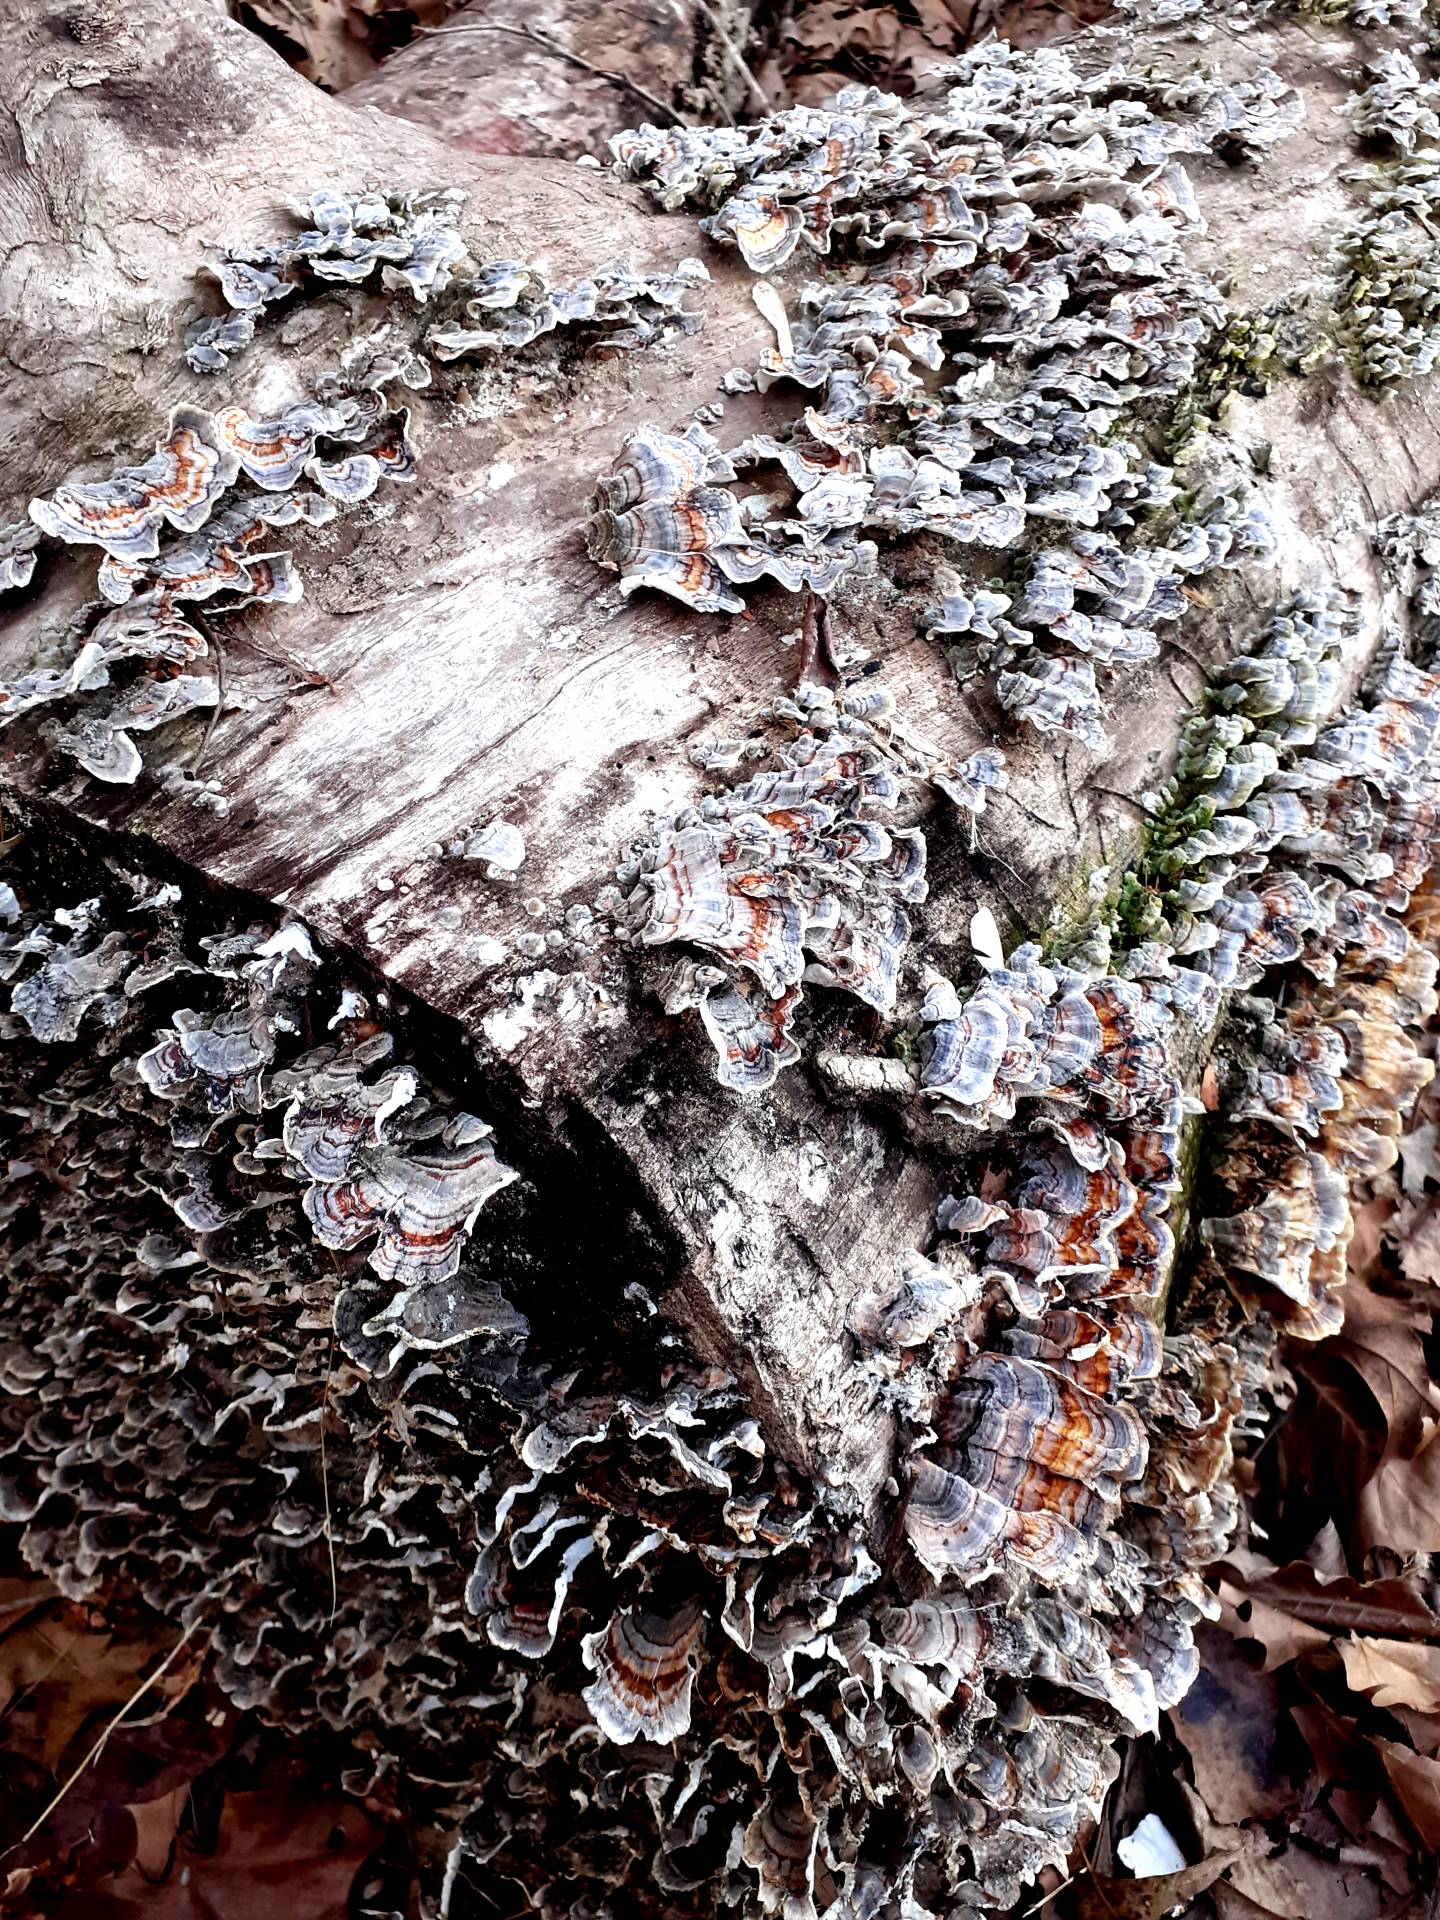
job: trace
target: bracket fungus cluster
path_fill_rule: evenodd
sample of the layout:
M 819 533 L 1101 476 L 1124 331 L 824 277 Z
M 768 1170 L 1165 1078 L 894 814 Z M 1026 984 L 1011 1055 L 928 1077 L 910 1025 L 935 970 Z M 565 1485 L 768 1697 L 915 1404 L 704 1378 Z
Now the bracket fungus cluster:
M 662 994 L 667 1012 L 697 1007 L 717 1054 L 719 1082 L 737 1091 L 760 1092 L 801 1055 L 794 1028 L 804 982 L 839 988 L 885 1016 L 893 1011 L 910 924 L 906 909 L 926 897 L 926 842 L 919 828 L 880 823 L 877 813 L 892 814 L 906 787 L 928 780 L 973 816 L 982 810 L 988 793 L 1004 784 L 1003 756 L 985 751 L 958 765 L 937 764 L 906 735 L 887 691 L 875 686 L 839 696 L 807 682 L 772 715 L 795 734 L 780 750 L 778 763 L 676 815 L 652 843 L 635 849 L 616 877 L 634 883 L 623 912 L 631 939 L 646 948 L 675 944 L 702 949 L 709 960 L 684 959 L 670 972 Z M 746 742 L 701 748 L 698 757 L 714 767 L 740 759 Z
M 1260 509 L 1222 499 L 1198 522 L 1178 519 L 1165 542 L 1138 543 L 1137 520 L 1167 509 L 1180 491 L 1171 472 L 1118 430 L 1138 403 L 1173 400 L 1194 377 L 1198 345 L 1219 319 L 1220 295 L 1188 265 L 1181 238 L 1200 218 L 1183 155 L 1260 153 L 1298 121 L 1299 97 L 1266 69 L 1239 87 L 1109 69 L 1086 76 L 1058 49 L 1023 54 L 993 42 L 958 61 L 940 102 L 908 103 L 874 89 L 842 91 L 832 108 L 796 107 L 746 129 L 643 128 L 612 142 L 621 170 L 645 183 L 662 206 L 706 208 L 699 226 L 765 275 L 803 253 L 833 263 L 832 277 L 802 286 L 793 320 L 776 304 L 778 344 L 730 387 L 798 385 L 808 404 L 786 430 L 724 449 L 694 428 L 683 445 L 651 428 L 634 437 L 595 497 L 588 532 L 593 557 L 619 571 L 623 591 L 651 585 L 706 613 L 740 611 L 739 584 L 764 574 L 826 592 L 873 553 L 871 539 L 928 533 L 981 552 L 1022 552 L 1043 534 L 1017 605 L 1004 593 L 952 594 L 933 617 L 936 630 L 969 642 L 953 651 L 958 671 L 997 670 L 1000 701 L 1034 726 L 1104 744 L 1095 668 L 1155 657 L 1157 622 L 1176 619 L 1185 578 L 1271 546 Z M 779 466 L 793 498 L 778 510 L 773 491 L 741 493 L 750 468 Z
M 280 528 L 317 528 L 369 498 L 382 481 L 410 481 L 416 472 L 408 408 L 391 403 L 386 388 L 426 389 L 433 366 L 466 355 L 511 353 L 560 326 L 578 328 L 592 349 L 632 350 L 701 324 L 683 301 L 708 276 L 702 262 L 686 259 L 672 272 L 644 273 L 615 261 L 567 289 L 551 289 L 543 272 L 506 260 L 473 271 L 456 223 L 463 193 L 349 196 L 325 186 L 299 212 L 315 224 L 277 245 L 225 251 L 212 268 L 230 312 L 191 328 L 186 353 L 192 371 L 215 376 L 251 341 L 265 307 L 299 295 L 316 281 L 357 285 L 378 276 L 385 294 L 405 293 L 444 312 L 410 344 L 399 329 L 380 327 L 318 378 L 312 391 L 259 418 L 240 405 L 178 407 L 150 457 L 99 480 L 68 482 L 30 505 L 30 520 L 0 529 L 0 593 L 30 584 L 41 537 L 100 548 L 98 587 L 106 607 L 91 607 L 54 642 L 64 659 L 0 686 L 0 726 L 52 701 L 73 702 L 79 712 L 51 733 L 53 744 L 95 779 L 129 786 L 143 769 L 133 736 L 219 703 L 212 647 L 194 609 L 226 616 L 248 606 L 298 601 L 304 586 Z M 117 690 L 113 670 L 123 662 L 142 664 Z
M 841 1489 L 821 1495 L 770 1454 L 734 1383 L 696 1368 L 662 1322 L 623 1355 L 548 1353 L 465 1246 L 508 1179 L 485 1126 L 396 1053 L 374 1003 L 295 926 L 197 928 L 174 893 L 113 874 L 104 896 L 46 910 L 6 896 L 7 1105 L 25 1147 L 6 1189 L 18 1289 L 3 1348 L 3 1513 L 69 1594 L 93 1592 L 118 1563 L 150 1603 L 206 1635 L 221 1685 L 298 1732 L 319 1721 L 351 1733 L 459 1829 L 446 1879 L 451 1914 L 483 1911 L 487 1892 L 508 1879 L 557 1916 L 603 1894 L 651 1886 L 666 1912 L 826 1910 L 844 1902 L 962 1912 L 1011 1899 L 1044 1860 L 1059 1860 L 1111 1777 L 1115 1733 L 1154 1725 L 1153 1653 L 1165 1625 L 1131 1620 L 1140 1553 L 1112 1547 L 1104 1612 L 1081 1576 L 999 1552 L 960 1583 L 916 1558 L 883 1571 Z M 1058 1358 L 1067 1328 L 1055 1319 L 946 1379 L 935 1440 L 1008 1474 L 1054 1412 L 1090 1432 L 1097 1365 Z M 905 1349 L 945 1379 L 979 1330 L 977 1282 L 919 1261 L 893 1296 L 884 1288 L 861 1346 L 875 1364 Z M 1191 1471 L 1165 1437 L 1221 1418 L 1194 1382 L 1155 1394 L 1155 1416 L 1108 1415 L 1134 1471 Z
M 302 589 L 280 529 L 318 526 L 371 495 L 382 479 L 407 481 L 415 472 L 405 408 L 391 408 L 382 387 L 397 369 L 360 362 L 326 380 L 318 398 L 297 401 L 273 418 L 254 419 L 239 405 L 211 412 L 181 406 L 149 459 L 100 481 L 67 483 L 30 506 L 37 531 L 68 544 L 99 547 L 100 610 L 87 609 L 83 633 L 62 635 L 62 646 L 77 648 L 62 666 L 37 669 L 0 689 L 0 721 L 8 724 L 38 705 L 68 700 L 79 712 L 54 733 L 54 744 L 98 780 L 133 785 L 143 764 L 132 736 L 220 700 L 210 641 L 197 620 L 198 608 L 221 614 L 264 602 L 294 602 Z M 115 671 L 123 662 L 138 666 L 117 687 Z
M 933 1235 L 856 1289 L 844 1362 L 894 1448 L 870 1495 L 778 1452 L 745 1385 L 699 1355 L 635 1276 L 632 1236 L 557 1193 L 575 1164 L 483 1076 L 453 1086 L 377 985 L 306 931 L 108 864 L 81 889 L 65 848 L 0 887 L 7 1174 L 0 1206 L 13 1283 L 0 1343 L 0 1515 L 67 1596 L 98 1594 L 120 1569 L 148 1603 L 204 1638 L 221 1687 L 289 1730 L 337 1729 L 448 1839 L 426 1898 L 448 1920 L 517 1904 L 555 1920 L 619 1911 L 822 1920 L 960 1920 L 1012 1904 L 1099 1811 L 1123 1737 L 1151 1733 L 1196 1675 L 1195 1624 L 1216 1606 L 1202 1576 L 1236 1526 L 1235 1457 L 1264 1422 L 1276 1341 L 1333 1329 L 1355 1206 L 1432 1067 L 1417 1038 L 1437 1017 L 1433 856 L 1440 819 L 1440 521 L 1432 512 L 1387 528 L 1380 557 L 1405 597 L 1393 631 L 1360 634 L 1349 595 L 1325 588 L 1284 606 L 1208 684 L 1137 855 L 1081 944 L 977 942 L 982 978 L 957 983 L 914 950 L 932 868 L 917 796 L 932 787 L 974 820 L 1011 776 L 993 746 L 954 764 L 916 739 L 879 685 L 801 686 L 751 733 L 694 748 L 712 789 L 632 843 L 600 910 L 669 1014 L 697 1010 L 725 1089 L 754 1096 L 801 1059 L 805 988 L 836 990 L 868 1015 L 814 1062 L 827 1094 L 872 1107 L 943 1179 Z M 730 388 L 797 386 L 807 403 L 787 428 L 725 448 L 703 426 L 635 431 L 590 504 L 591 556 L 699 612 L 740 612 L 757 581 L 823 596 L 871 565 L 881 542 L 923 534 L 1011 567 L 1007 582 L 936 571 L 926 623 L 964 675 L 993 672 L 1000 707 L 1041 732 L 1103 742 L 1099 669 L 1150 661 L 1194 578 L 1270 550 L 1264 502 L 1230 490 L 1186 502 L 1130 410 L 1180 399 L 1223 310 L 1181 243 L 1198 218 L 1185 155 L 1246 159 L 1295 124 L 1298 101 L 1269 71 L 1239 85 L 988 47 L 964 58 L 937 104 L 859 90 L 740 129 L 646 128 L 615 143 L 620 167 L 766 276 L 811 253 L 837 268 L 780 305 L 775 349 Z M 229 311 L 190 333 L 191 368 L 220 376 L 270 307 L 322 285 L 371 283 L 424 304 L 410 341 L 374 340 L 285 408 L 183 407 L 143 463 L 59 487 L 0 535 L 0 590 L 25 589 L 45 538 L 99 549 L 99 595 L 63 658 L 0 690 L 0 719 L 67 701 L 54 741 L 99 779 L 134 781 L 137 733 L 218 699 L 203 615 L 299 595 L 285 529 L 318 527 L 416 465 L 393 383 L 420 393 L 451 358 L 518 351 L 562 327 L 607 350 L 690 330 L 699 262 L 649 276 L 617 263 L 565 288 L 520 263 L 468 261 L 454 194 L 353 197 L 322 188 L 289 241 L 225 254 L 214 270 Z M 1401 153 L 1366 258 L 1403 254 L 1429 195 L 1430 88 L 1398 54 L 1377 64 L 1354 122 Z M 1429 295 L 1402 261 L 1366 341 L 1376 379 L 1434 357 Z M 499 882 L 545 853 L 499 812 L 450 847 Z M 1222 1097 L 1210 1116 L 1190 1089 L 1211 1047 Z M 1348 700 L 1340 652 L 1375 655 L 1369 682 Z

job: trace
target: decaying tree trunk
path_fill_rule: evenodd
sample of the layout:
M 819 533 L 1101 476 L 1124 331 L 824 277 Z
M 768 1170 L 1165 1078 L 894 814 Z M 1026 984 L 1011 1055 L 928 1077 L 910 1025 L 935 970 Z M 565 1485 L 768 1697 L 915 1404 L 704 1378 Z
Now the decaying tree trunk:
M 757 1096 L 720 1087 L 700 1021 L 662 1008 L 664 954 L 596 932 L 626 855 L 724 783 L 694 753 L 713 738 L 762 739 L 766 713 L 815 665 L 813 603 L 772 583 L 744 590 L 744 615 L 706 614 L 649 591 L 626 597 L 586 551 L 588 500 L 630 433 L 706 419 L 725 445 L 787 428 L 801 405 L 786 382 L 720 399 L 718 380 L 776 347 L 738 252 L 700 239 L 692 211 L 659 212 L 637 184 L 545 154 L 542 108 L 509 150 L 498 128 L 523 117 L 500 85 L 468 88 L 477 38 L 425 39 L 348 97 L 325 98 L 201 1 L 19 0 L 0 51 L 5 388 L 0 521 L 24 522 L 29 501 L 146 458 L 176 407 L 238 403 L 265 419 L 306 393 L 369 328 L 423 332 L 425 311 L 368 283 L 282 304 L 221 373 L 186 368 L 186 327 L 218 310 L 205 262 L 286 239 L 315 189 L 466 193 L 458 225 L 472 259 L 540 265 L 562 287 L 621 257 L 657 275 L 702 252 L 710 278 L 686 297 L 703 324 L 634 349 L 455 360 L 409 396 L 417 474 L 319 528 L 292 528 L 305 596 L 208 614 L 201 630 L 222 664 L 220 707 L 142 739 L 147 769 L 128 785 L 96 780 L 57 744 L 52 708 L 38 704 L 6 733 L 2 792 L 17 859 L 80 884 L 104 862 L 179 886 L 213 923 L 292 916 L 353 972 L 438 1078 L 485 1119 L 520 1184 L 474 1222 L 474 1258 L 561 1351 L 573 1320 L 645 1342 L 647 1296 L 695 1364 L 731 1373 L 768 1449 L 797 1481 L 833 1490 L 872 1559 L 905 1587 L 895 1501 L 901 1410 L 854 1361 L 856 1303 L 893 1285 L 906 1257 L 933 1246 L 935 1216 L 967 1148 L 874 1090 L 842 1092 L 821 1057 L 886 1053 L 883 1015 L 824 987 L 813 994 L 807 1056 Z M 1245 650 L 1277 605 L 1329 578 L 1355 598 L 1337 657 L 1341 697 L 1361 683 L 1394 600 L 1372 545 L 1381 521 L 1420 508 L 1440 472 L 1440 425 L 1424 382 L 1377 397 L 1356 381 L 1336 293 L 1335 243 L 1364 211 L 1352 127 L 1342 111 L 1363 57 L 1353 35 L 1281 16 L 1204 40 L 1136 26 L 1072 43 L 1082 72 L 1116 61 L 1241 84 L 1269 67 L 1304 98 L 1305 119 L 1257 158 L 1188 157 L 1206 230 L 1186 234 L 1187 259 L 1240 311 L 1305 340 L 1307 372 L 1271 360 L 1269 391 L 1229 390 L 1181 478 L 1198 495 L 1243 473 L 1276 535 L 1271 554 L 1197 579 L 1153 659 L 1103 675 L 1109 743 L 1099 750 L 1021 725 L 982 675 L 960 683 L 923 618 L 948 563 L 979 584 L 1011 563 L 922 534 L 890 543 L 828 596 L 829 643 L 852 689 L 873 669 L 931 762 L 953 766 L 1000 744 L 1010 775 L 976 825 L 930 793 L 912 812 L 928 848 L 928 895 L 914 903 L 899 1017 L 915 1011 L 931 978 L 974 979 L 973 916 L 989 908 L 1011 944 L 1082 925 L 1131 862 L 1208 669 Z M 0 681 L 59 664 L 96 616 L 95 547 L 47 540 L 31 584 L 1 600 Z M 647 91 L 674 100 L 694 61 L 654 9 L 655 63 L 628 69 Z M 648 116 L 623 90 L 577 70 L 586 118 L 597 136 Z M 765 1877 L 758 1841 L 735 1841 L 727 1873 L 757 1870 L 767 1910 L 806 1912 L 814 1891 Z M 524 835 L 519 871 L 456 852 L 497 820 Z M 566 37 L 585 10 L 490 8 L 484 19 Z M 793 319 L 818 262 L 805 253 L 769 277 Z M 441 1342 L 435 1366 L 465 1371 L 464 1346 Z M 518 88 L 538 54 L 516 41 Z M 553 149 L 574 153 L 573 118 Z

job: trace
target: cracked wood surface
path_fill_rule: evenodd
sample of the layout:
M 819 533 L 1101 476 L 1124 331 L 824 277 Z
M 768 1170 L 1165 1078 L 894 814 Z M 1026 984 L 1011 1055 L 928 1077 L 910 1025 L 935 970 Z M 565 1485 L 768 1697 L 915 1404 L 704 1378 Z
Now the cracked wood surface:
M 225 623 L 226 707 L 205 754 L 231 805 L 222 817 L 165 795 L 147 774 L 134 789 L 101 788 L 46 753 L 42 714 L 6 734 L 0 770 L 9 793 L 94 833 L 124 835 L 132 859 L 158 848 L 212 883 L 284 905 L 447 1021 L 456 1046 L 473 1051 L 496 1118 L 575 1147 L 594 1179 L 627 1184 L 661 1262 L 660 1287 L 701 1348 L 745 1374 L 774 1438 L 806 1467 L 822 1463 L 868 1499 L 892 1449 L 845 1353 L 848 1305 L 927 1239 L 944 1175 L 889 1110 L 827 1098 L 801 1067 L 753 1102 L 718 1090 L 698 1022 L 666 1020 L 653 995 L 654 968 L 613 943 L 524 960 L 515 940 L 594 900 L 631 840 L 706 790 L 687 753 L 696 738 L 746 732 L 794 678 L 799 602 L 757 587 L 747 616 L 717 620 L 644 595 L 629 603 L 587 558 L 580 529 L 589 490 L 634 426 L 681 427 L 769 338 L 735 255 L 703 246 L 689 218 L 657 215 L 625 185 L 561 160 L 491 158 L 452 147 L 371 105 L 318 95 L 248 34 L 202 4 L 20 1 L 0 48 L 0 347 L 9 369 L 0 410 L 0 521 L 21 517 L 30 496 L 146 454 L 174 402 L 284 404 L 383 307 L 371 297 L 331 294 L 283 316 L 216 382 L 188 374 L 179 351 L 186 322 L 213 303 L 197 273 L 208 248 L 287 232 L 286 204 L 317 187 L 466 187 L 464 233 L 477 258 L 540 261 L 561 281 L 623 254 L 657 267 L 702 252 L 713 275 L 696 337 L 605 362 L 526 361 L 518 371 L 474 369 L 416 400 L 419 478 L 296 543 L 305 601 L 249 611 Z M 1113 750 L 1100 758 L 1016 731 L 980 684 L 961 689 L 916 624 L 940 550 L 921 541 L 882 557 L 882 577 L 838 595 L 835 625 L 849 655 L 877 660 L 912 729 L 956 757 L 999 739 L 1013 782 L 982 819 L 978 845 L 952 813 L 927 816 L 932 898 L 918 913 L 903 1005 L 914 1004 L 920 960 L 963 974 L 969 914 L 988 903 L 1011 932 L 1043 928 L 1057 904 L 1074 905 L 1096 863 L 1123 861 L 1138 832 L 1133 795 L 1164 778 L 1200 663 L 1234 654 L 1279 597 L 1329 571 L 1378 608 L 1367 529 L 1430 490 L 1438 437 L 1422 391 L 1375 403 L 1334 366 L 1229 408 L 1214 452 L 1271 447 L 1267 497 L 1282 540 L 1278 566 L 1202 581 L 1192 622 L 1151 668 L 1111 677 Z M 1339 173 L 1355 157 L 1340 113 L 1355 49 L 1291 25 L 1211 42 L 1203 56 L 1235 77 L 1271 62 L 1306 91 L 1310 119 L 1257 169 L 1194 168 L 1211 231 L 1200 251 L 1241 300 L 1266 301 L 1315 283 L 1351 201 Z M 44 557 L 42 583 L 0 626 L 0 676 L 31 665 L 93 593 L 94 550 Z M 439 854 L 447 841 L 500 815 L 523 828 L 529 853 L 514 885 Z M 873 1017 L 841 996 L 815 993 L 817 1045 L 878 1038 Z M 720 432 L 730 441 L 794 404 L 777 393 L 730 403 Z M 163 757 L 195 754 L 197 727 L 170 733 Z M 397 113 L 404 66 L 377 91 Z M 1165 42 L 1162 60 L 1193 59 L 1183 42 Z M 805 263 L 777 282 L 793 300 Z

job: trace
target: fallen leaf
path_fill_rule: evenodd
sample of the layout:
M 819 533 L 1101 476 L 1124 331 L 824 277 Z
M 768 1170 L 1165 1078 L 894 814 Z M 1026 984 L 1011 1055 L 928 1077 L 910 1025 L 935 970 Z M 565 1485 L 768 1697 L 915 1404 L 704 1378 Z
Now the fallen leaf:
M 1413 1125 L 1399 1142 L 1399 1156 L 1403 1171 L 1402 1178 L 1405 1194 L 1412 1199 L 1420 1199 L 1426 1192 L 1426 1178 L 1440 1181 L 1440 1167 L 1437 1163 L 1437 1125 L 1431 1121 Z
M 1435 1757 L 1440 1757 L 1440 1714 L 1422 1714 L 1409 1709 L 1400 1708 L 1395 1711 L 1416 1751 Z
M 1291 1841 L 1269 1856 L 1258 1850 L 1237 1859 L 1229 1873 L 1229 1883 L 1273 1920 L 1381 1920 L 1388 1904 L 1383 1884 L 1376 1874 Z
M 1405 1814 L 1423 1844 L 1431 1850 L 1440 1850 L 1440 1761 L 1417 1754 L 1397 1743 L 1382 1740 L 1376 1742 L 1395 1793 Z
M 35 1613 L 0 1641 L 0 1690 L 6 1746 L 24 1751 L 56 1769 L 75 1735 L 94 1715 L 120 1709 L 175 1640 L 173 1630 L 161 1642 L 94 1631 L 80 1608 L 67 1606 Z M 167 1674 L 147 1702 L 158 1715 L 190 1682 L 190 1674 Z
M 1345 1669 L 1347 1683 L 1353 1691 L 1369 1693 L 1378 1707 L 1406 1706 L 1422 1713 L 1440 1712 L 1440 1646 L 1373 1638 L 1346 1638 L 1338 1642 Z
M 1398 1578 L 1370 1581 L 1324 1575 L 1306 1561 L 1295 1561 L 1278 1568 L 1266 1568 L 1251 1557 L 1233 1553 L 1221 1564 L 1237 1576 L 1231 1585 L 1234 1592 L 1288 1614 L 1331 1635 L 1350 1630 L 1395 1638 L 1440 1641 L 1440 1621 L 1411 1581 Z
M 229 1794 L 225 1802 L 217 1844 L 211 1854 L 202 1853 L 182 1835 L 169 1877 L 158 1887 L 133 1868 L 114 1877 L 109 1893 L 75 1892 L 54 1909 L 54 1920 L 272 1920 L 279 1909 L 301 1920 L 346 1920 L 350 1890 L 357 1872 L 381 1840 L 382 1832 L 359 1806 L 332 1795 L 307 1800 L 279 1790 Z
M 1237 1638 L 1252 1639 L 1264 1648 L 1264 1669 L 1268 1672 L 1287 1664 L 1306 1653 L 1319 1651 L 1330 1647 L 1332 1637 L 1323 1629 L 1247 1593 L 1223 1580 L 1218 1589 L 1222 1607 L 1221 1623 Z
M 307 78 L 330 91 L 339 91 L 363 78 L 376 65 L 359 34 L 352 31 L 348 7 L 341 0 L 244 0 L 241 14 Z
M 1347 1265 L 1350 1278 L 1367 1279 L 1378 1271 L 1387 1228 L 1395 1214 L 1395 1201 L 1388 1196 L 1378 1196 L 1353 1209 L 1354 1230 L 1347 1251 Z
M 1440 1419 L 1426 1418 L 1413 1447 L 1388 1446 L 1369 1484 L 1361 1491 L 1357 1511 L 1358 1535 L 1368 1547 L 1385 1547 L 1402 1554 L 1440 1552 L 1440 1423 Z
M 1275 1920 L 1275 1916 L 1268 1910 L 1241 1893 L 1225 1881 L 1221 1881 L 1211 1890 L 1218 1920 Z
M 1180 1870 L 1139 1880 L 1093 1875 L 1079 1883 L 1078 1920 L 1162 1920 L 1210 1889 L 1239 1856 L 1237 1850 L 1231 1850 Z
M 1397 1252 L 1401 1270 L 1409 1280 L 1420 1285 L 1440 1286 L 1440 1209 L 1432 1206 L 1399 1237 Z
M 1196 1788 L 1214 1820 L 1224 1825 L 1275 1816 L 1293 1805 L 1298 1796 L 1278 1764 L 1277 1751 L 1281 1707 L 1275 1679 L 1244 1658 L 1237 1642 L 1221 1629 L 1205 1623 L 1195 1631 L 1201 1670 L 1187 1697 L 1169 1716 L 1179 1739 L 1189 1755 Z

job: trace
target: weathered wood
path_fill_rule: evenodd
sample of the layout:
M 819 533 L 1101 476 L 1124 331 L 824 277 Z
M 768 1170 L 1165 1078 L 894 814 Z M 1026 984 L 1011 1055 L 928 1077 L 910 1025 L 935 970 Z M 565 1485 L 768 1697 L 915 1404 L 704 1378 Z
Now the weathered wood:
M 743 732 L 795 676 L 798 602 L 774 589 L 752 593 L 753 615 L 705 618 L 644 595 L 628 604 L 587 557 L 579 530 L 587 495 L 630 428 L 681 425 L 769 339 L 734 255 L 708 248 L 703 332 L 661 349 L 517 375 L 479 372 L 418 402 L 419 480 L 299 544 L 306 599 L 232 620 L 224 640 L 227 701 L 203 769 L 221 779 L 229 811 L 204 813 L 156 788 L 102 789 L 49 756 L 38 719 L 6 735 L 4 787 L 84 828 L 160 850 L 214 883 L 285 905 L 464 1034 L 497 1111 L 558 1142 L 582 1143 L 590 1178 L 622 1182 L 648 1216 L 662 1290 L 701 1348 L 745 1374 L 776 1440 L 804 1467 L 824 1462 L 869 1497 L 892 1452 L 842 1357 L 849 1303 L 927 1236 L 944 1176 L 887 1112 L 833 1103 L 797 1068 L 764 1100 L 741 1101 L 716 1089 L 699 1029 L 661 1015 L 642 967 L 615 944 L 527 961 L 515 941 L 595 899 L 630 841 L 706 789 L 687 754 L 697 738 Z M 485 159 L 390 116 L 425 104 L 403 94 L 406 59 L 365 92 L 391 109 L 317 95 L 252 38 L 202 5 L 21 2 L 6 22 L 0 216 L 6 366 L 0 520 L 20 517 L 30 496 L 145 453 L 173 403 L 217 396 L 179 357 L 183 326 L 205 303 L 195 274 L 207 247 L 284 233 L 287 203 L 318 185 L 466 187 L 465 235 L 477 257 L 542 261 L 559 281 L 623 254 L 658 267 L 701 248 L 690 219 L 656 215 L 622 184 L 562 161 Z M 1422 391 L 1376 405 L 1334 362 L 1227 411 L 1216 454 L 1270 446 L 1270 509 L 1282 536 L 1277 568 L 1206 582 L 1180 651 L 1111 681 L 1114 749 L 1099 759 L 1016 732 L 980 686 L 961 688 L 917 626 L 936 552 L 916 549 L 835 603 L 843 645 L 878 661 L 911 727 L 954 756 L 1003 737 L 1013 784 L 985 816 L 977 848 L 953 815 L 930 820 L 931 890 L 914 949 L 952 972 L 965 966 L 968 916 L 986 903 L 1011 927 L 1038 928 L 1136 840 L 1134 794 L 1164 777 L 1200 662 L 1230 654 L 1279 595 L 1332 571 L 1374 612 L 1381 592 L 1367 545 L 1375 517 L 1418 501 L 1440 468 L 1440 431 Z M 1197 165 L 1207 263 L 1255 303 L 1318 284 L 1350 198 L 1339 177 L 1351 49 L 1294 23 L 1210 42 L 1205 57 L 1232 78 L 1269 62 L 1306 89 L 1310 120 L 1256 171 Z M 222 384 L 252 409 L 291 399 L 350 339 L 366 304 L 346 294 L 280 320 Z M 0 675 L 24 668 L 93 592 L 93 553 L 61 557 L 0 634 Z M 440 855 L 445 843 L 500 814 L 523 828 L 529 855 L 513 886 Z M 728 405 L 726 437 L 791 409 L 774 394 Z M 856 1016 L 839 1002 L 820 1008 L 821 1028 Z M 804 265 L 778 281 L 792 299 Z

